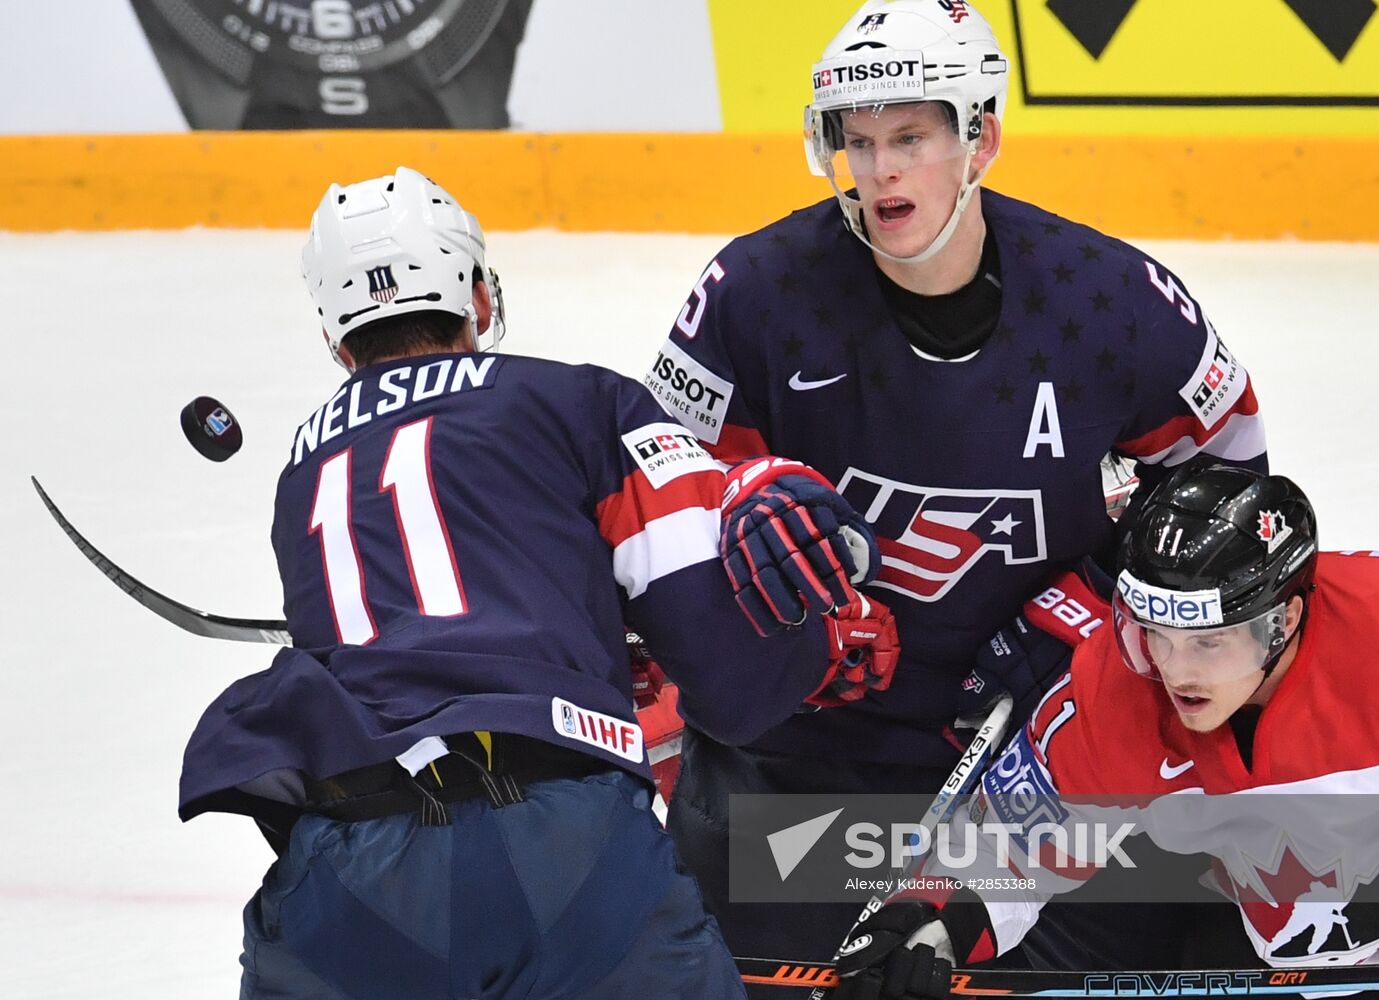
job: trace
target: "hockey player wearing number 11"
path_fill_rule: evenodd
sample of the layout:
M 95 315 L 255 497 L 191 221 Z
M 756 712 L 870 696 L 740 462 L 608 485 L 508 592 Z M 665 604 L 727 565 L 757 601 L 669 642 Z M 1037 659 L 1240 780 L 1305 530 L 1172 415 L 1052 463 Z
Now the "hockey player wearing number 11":
M 1094 868 L 1063 865 L 1051 841 L 1033 839 L 1036 826 L 1128 821 L 1166 851 L 1209 856 L 1214 887 L 1236 905 L 1238 919 L 1208 929 L 1217 967 L 1303 969 L 1334 964 L 1369 964 L 1379 958 L 1379 908 L 1373 903 L 1379 847 L 1379 686 L 1363 673 L 1363 658 L 1379 626 L 1379 560 L 1372 554 L 1318 553 L 1315 514 L 1305 494 L 1289 479 L 1226 466 L 1184 468 L 1151 494 L 1122 545 L 1116 589 L 1103 625 L 1077 647 L 1071 667 L 982 780 L 981 823 L 1010 824 L 1010 865 L 1037 883 L 1018 892 L 901 892 L 856 926 L 841 950 L 839 1000 L 896 1000 L 947 996 L 950 962 L 967 967 L 1009 950 L 1034 926 L 1049 896 L 1097 878 Z M 965 875 L 1011 874 L 988 842 Z M 955 874 L 930 859 L 925 875 Z
M 893 619 L 854 590 L 877 560 L 870 530 L 813 470 L 790 460 L 752 462 L 727 474 L 636 382 L 604 369 L 477 351 L 497 344 L 505 312 L 478 222 L 436 183 L 402 166 L 394 174 L 328 191 L 313 219 L 302 269 L 331 351 L 350 377 L 298 430 L 278 485 L 272 535 L 292 643 L 266 671 L 236 682 L 205 712 L 187 748 L 180 796 L 184 819 L 212 809 L 250 814 L 281 854 L 244 914 L 242 998 L 283 998 L 733 998 L 744 993 L 730 954 L 654 813 L 643 734 L 634 717 L 624 623 L 644 635 L 680 692 L 681 711 L 720 740 L 748 741 L 801 706 L 843 703 L 888 683 L 897 660 Z M 763 639 L 764 619 L 778 615 L 800 627 Z

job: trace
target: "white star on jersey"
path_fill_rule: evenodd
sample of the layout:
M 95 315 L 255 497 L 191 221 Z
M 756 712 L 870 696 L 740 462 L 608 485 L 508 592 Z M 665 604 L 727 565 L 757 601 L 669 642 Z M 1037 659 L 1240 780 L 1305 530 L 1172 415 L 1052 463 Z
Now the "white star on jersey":
M 1002 520 L 992 520 L 993 533 L 1001 533 L 1009 536 L 1013 534 L 1013 529 L 1024 522 L 1014 519 L 1012 514 L 1008 513 Z

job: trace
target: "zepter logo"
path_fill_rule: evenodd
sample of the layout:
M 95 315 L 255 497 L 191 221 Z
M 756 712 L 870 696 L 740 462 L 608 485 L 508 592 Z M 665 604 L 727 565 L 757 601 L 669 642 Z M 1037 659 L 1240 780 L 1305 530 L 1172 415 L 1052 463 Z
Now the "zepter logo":
M 1151 585 L 1137 579 L 1127 571 L 1123 571 L 1117 582 L 1117 588 L 1124 602 L 1138 619 L 1147 623 L 1175 628 L 1199 628 L 1220 625 L 1223 621 L 1222 602 L 1219 590 L 1190 591 L 1173 591 Z

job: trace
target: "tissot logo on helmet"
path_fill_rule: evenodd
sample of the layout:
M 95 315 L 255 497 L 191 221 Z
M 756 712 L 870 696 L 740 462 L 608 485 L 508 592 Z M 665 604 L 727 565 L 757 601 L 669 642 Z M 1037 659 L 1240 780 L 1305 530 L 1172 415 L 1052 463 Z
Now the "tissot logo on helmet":
M 919 59 L 893 59 L 884 61 L 875 61 L 867 63 L 843 64 L 820 70 L 814 74 L 814 85 L 816 89 L 836 84 L 841 85 L 881 79 L 903 77 L 923 77 L 923 62 Z

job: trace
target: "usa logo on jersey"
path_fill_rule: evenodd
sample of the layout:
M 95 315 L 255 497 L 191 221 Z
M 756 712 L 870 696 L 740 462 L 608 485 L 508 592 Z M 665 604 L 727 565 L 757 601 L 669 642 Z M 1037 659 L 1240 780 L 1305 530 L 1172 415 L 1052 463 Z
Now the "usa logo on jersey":
M 848 468 L 837 489 L 874 526 L 883 564 L 874 585 L 890 589 L 919 601 L 936 603 L 987 553 L 998 553 L 1008 565 L 1046 559 L 1046 540 L 1040 490 L 987 490 L 949 489 L 908 484 Z

